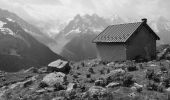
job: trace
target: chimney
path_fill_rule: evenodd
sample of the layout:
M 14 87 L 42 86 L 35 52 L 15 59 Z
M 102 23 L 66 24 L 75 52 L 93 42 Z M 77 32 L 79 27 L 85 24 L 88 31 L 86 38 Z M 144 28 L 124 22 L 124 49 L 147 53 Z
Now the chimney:
M 141 22 L 147 23 L 147 19 L 145 18 L 141 19 L 143 21 Z

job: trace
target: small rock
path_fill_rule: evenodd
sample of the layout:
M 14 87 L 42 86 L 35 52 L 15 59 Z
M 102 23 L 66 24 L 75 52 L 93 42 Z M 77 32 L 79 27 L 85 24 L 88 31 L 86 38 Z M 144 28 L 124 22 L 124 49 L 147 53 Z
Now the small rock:
M 102 86 L 102 87 L 106 85 L 106 82 L 103 80 L 97 80 L 94 82 L 95 86 Z
M 27 87 L 33 83 L 33 81 L 31 80 L 27 80 L 29 81 L 25 81 L 23 84 L 23 87 Z
M 168 92 L 170 92 L 170 87 L 165 90 Z
M 132 92 L 134 93 L 130 93 L 128 96 L 132 98 L 136 97 L 136 93 Z
M 56 97 L 51 100 L 64 100 L 66 98 L 62 97 Z
M 111 83 L 110 83 L 105 87 L 108 88 L 113 88 L 121 85 L 119 84 L 121 83 L 113 82 Z
M 155 67 L 158 65 L 152 64 L 151 64 L 148 66 Z
M 34 67 L 32 67 L 24 71 L 24 73 L 37 73 L 38 71 L 38 69 Z
M 76 84 L 74 83 L 69 83 L 67 87 L 67 90 L 65 91 L 70 91 L 76 88 Z
M 39 76 L 37 75 L 35 76 L 34 76 L 23 82 L 21 83 L 23 83 L 23 87 L 26 87 L 30 85 L 35 81 L 37 80 L 35 79 Z
M 46 91 L 45 89 L 41 89 L 34 92 L 41 93 L 42 93 Z
M 113 62 L 111 62 L 106 65 L 108 66 L 114 66 L 115 63 Z
M 142 85 L 137 84 L 139 83 L 134 83 L 134 86 L 137 87 L 142 88 L 144 86 Z
M 42 73 L 47 73 L 47 67 L 43 67 L 37 70 L 39 71 L 37 72 Z

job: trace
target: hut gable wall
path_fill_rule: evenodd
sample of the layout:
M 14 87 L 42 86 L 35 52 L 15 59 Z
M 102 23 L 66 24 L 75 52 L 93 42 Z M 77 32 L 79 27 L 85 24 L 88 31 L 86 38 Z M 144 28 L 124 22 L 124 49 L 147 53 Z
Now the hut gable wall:
M 156 57 L 156 40 L 153 34 L 152 35 L 145 26 L 142 26 L 141 29 L 140 29 L 135 33 L 133 35 L 129 41 L 128 40 L 126 44 L 127 50 L 126 48 L 127 52 L 126 50 L 127 59 L 130 60 L 135 59 L 137 57 L 142 57 L 148 59 L 154 58 L 153 59 Z

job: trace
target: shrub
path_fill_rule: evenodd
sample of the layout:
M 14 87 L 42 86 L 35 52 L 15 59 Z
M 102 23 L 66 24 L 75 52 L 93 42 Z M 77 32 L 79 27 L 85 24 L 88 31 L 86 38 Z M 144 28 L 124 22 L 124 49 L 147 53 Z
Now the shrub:
M 75 78 L 79 78 L 77 77 L 79 76 L 74 74 L 73 77 Z
M 101 61 L 98 63 L 104 65 L 108 64 L 108 61 Z
M 67 88 L 62 85 L 63 84 L 58 83 L 54 85 L 56 91 L 63 90 Z
M 164 77 L 163 82 L 163 83 L 166 88 L 170 87 L 170 75 L 168 73 L 168 75 Z
M 153 74 L 152 79 L 153 80 L 156 82 L 160 82 L 161 80 L 160 76 L 156 74 Z
M 150 81 L 153 77 L 154 73 L 154 69 L 147 69 L 146 74 L 146 79 L 147 77 Z
M 136 71 L 137 69 L 138 68 L 134 65 L 130 66 L 128 66 L 127 69 L 129 71 Z
M 155 90 L 156 91 L 158 87 L 158 85 L 152 81 L 149 81 L 147 85 L 146 86 L 147 89 L 150 90 Z
M 110 69 L 107 69 L 107 74 L 110 73 Z
M 104 74 L 104 70 L 102 68 L 100 71 L 100 74 Z
M 160 67 L 160 69 L 162 72 L 167 71 L 167 68 L 165 66 L 161 66 L 163 67 Z
M 89 78 L 91 77 L 91 74 L 86 74 L 86 77 Z
M 93 67 L 92 69 L 91 67 L 87 70 L 91 73 L 94 73 Z
M 155 83 L 154 81 L 150 81 L 146 86 L 147 89 L 150 90 L 161 92 L 163 92 L 164 88 L 165 87 L 161 84 Z
M 44 88 L 49 86 L 44 82 L 41 82 L 40 84 L 39 82 L 39 88 Z
M 130 71 L 136 71 L 137 69 L 137 68 L 134 62 L 130 61 L 132 62 L 128 62 L 126 63 L 127 67 L 127 70 Z
M 128 74 L 124 76 L 123 81 L 123 86 L 129 87 L 130 86 L 133 84 L 134 84 L 133 75 L 129 74 Z

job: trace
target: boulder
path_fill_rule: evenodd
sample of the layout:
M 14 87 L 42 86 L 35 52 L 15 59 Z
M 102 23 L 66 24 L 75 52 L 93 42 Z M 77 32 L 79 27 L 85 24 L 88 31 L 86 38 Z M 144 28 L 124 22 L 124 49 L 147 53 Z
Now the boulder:
M 88 92 L 91 97 L 98 96 L 103 96 L 107 94 L 107 92 L 106 88 L 105 88 L 98 86 L 93 86 L 89 88 Z
M 52 62 L 48 65 L 47 70 L 49 72 L 62 72 L 66 74 L 69 73 L 69 72 L 71 68 L 69 65 L 68 61 L 60 60 L 61 59 L 57 60 L 53 62 Z
M 66 75 L 64 73 L 60 72 L 55 72 L 48 74 L 43 78 L 42 82 L 43 82 L 49 86 L 54 86 L 56 84 L 63 84 L 64 80 L 65 82 Z
M 110 83 L 105 87 L 108 88 L 112 88 L 122 85 L 120 83 L 116 82 L 112 82 Z
M 110 73 L 106 74 L 104 77 L 106 81 L 107 84 L 117 80 L 118 77 L 119 79 L 119 76 L 122 76 L 126 73 L 125 70 L 121 69 L 118 69 L 110 71 Z

